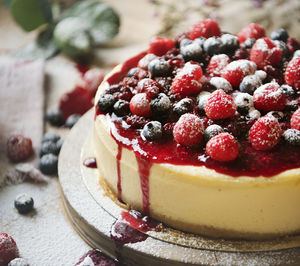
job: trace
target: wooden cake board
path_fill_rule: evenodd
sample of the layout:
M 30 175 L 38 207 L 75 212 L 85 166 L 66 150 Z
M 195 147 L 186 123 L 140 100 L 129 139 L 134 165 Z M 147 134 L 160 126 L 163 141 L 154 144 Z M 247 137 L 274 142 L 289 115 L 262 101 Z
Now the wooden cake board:
M 122 262 L 128 265 L 187 265 L 191 264 L 198 265 L 230 265 L 234 264 L 245 265 L 300 265 L 300 236 L 293 236 L 281 239 L 264 241 L 251 241 L 212 239 L 179 231 L 164 226 L 161 232 L 149 231 L 147 239 L 141 242 L 126 244 L 121 249 Z M 115 241 L 110 238 L 111 227 L 124 209 L 117 204 L 112 198 L 107 196 L 107 188 L 100 185 L 99 176 L 97 169 L 89 168 L 83 165 L 85 159 L 93 156 L 93 145 L 92 138 L 94 113 L 91 109 L 79 121 L 71 131 L 64 144 L 60 153 L 58 169 L 63 201 L 66 212 L 74 228 L 91 247 L 99 249 L 112 258 L 116 258 L 121 252 L 117 250 Z

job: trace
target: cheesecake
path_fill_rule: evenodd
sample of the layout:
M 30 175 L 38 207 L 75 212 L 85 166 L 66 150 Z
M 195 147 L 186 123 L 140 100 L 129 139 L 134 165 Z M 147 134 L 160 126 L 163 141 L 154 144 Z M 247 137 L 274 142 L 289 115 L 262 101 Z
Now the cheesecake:
M 269 239 L 300 233 L 300 136 L 300 71 L 299 42 L 292 38 L 282 29 L 272 32 L 271 37 L 266 37 L 264 29 L 260 25 L 251 23 L 237 34 L 222 33 L 217 22 L 207 19 L 192 26 L 189 31 L 178 36 L 173 40 L 157 36 L 151 40 L 149 49 L 115 67 L 106 77 L 98 89 L 95 100 L 94 148 L 99 174 L 119 201 L 175 229 L 207 236 L 230 239 Z

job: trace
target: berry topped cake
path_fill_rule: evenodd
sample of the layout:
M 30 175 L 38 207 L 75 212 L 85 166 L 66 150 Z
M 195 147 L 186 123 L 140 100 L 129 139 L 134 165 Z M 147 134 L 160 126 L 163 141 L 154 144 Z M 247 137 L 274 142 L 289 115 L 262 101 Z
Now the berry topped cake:
M 149 49 L 121 64 L 108 74 L 98 90 L 95 103 L 94 147 L 100 175 L 120 201 L 176 229 L 213 237 L 255 239 L 272 238 L 300 233 L 300 78 L 300 44 L 283 29 L 276 30 L 267 38 L 264 28 L 254 23 L 247 26 L 236 35 L 221 32 L 217 22 L 207 19 L 192 26 L 189 32 L 179 35 L 174 40 L 156 36 L 151 40 Z

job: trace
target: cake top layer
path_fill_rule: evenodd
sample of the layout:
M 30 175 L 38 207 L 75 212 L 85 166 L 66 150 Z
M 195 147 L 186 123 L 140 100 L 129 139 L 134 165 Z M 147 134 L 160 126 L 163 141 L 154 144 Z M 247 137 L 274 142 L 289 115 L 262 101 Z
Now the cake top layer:
M 286 170 L 300 167 L 300 45 L 298 41 L 289 37 L 287 32 L 282 29 L 272 32 L 270 37 L 265 37 L 265 30 L 257 24 L 249 24 L 236 35 L 221 32 L 217 23 L 211 20 L 204 20 L 192 26 L 189 32 L 179 35 L 174 40 L 158 37 L 152 39 L 147 52 L 123 64 L 122 71 L 109 78 L 110 85 L 100 97 L 96 105 L 96 114 L 109 114 L 114 125 L 111 132 L 116 141 L 154 162 L 161 163 L 204 165 L 219 172 L 236 176 L 244 175 L 253 176 L 271 176 Z

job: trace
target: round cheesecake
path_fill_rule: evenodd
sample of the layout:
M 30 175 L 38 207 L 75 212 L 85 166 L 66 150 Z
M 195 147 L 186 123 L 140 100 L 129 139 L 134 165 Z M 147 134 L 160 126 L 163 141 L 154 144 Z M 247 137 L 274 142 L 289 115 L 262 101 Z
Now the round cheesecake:
M 133 209 L 138 210 L 176 229 L 212 237 L 254 239 L 266 239 L 300 233 L 300 189 L 299 146 L 290 146 L 285 144 L 283 138 L 270 150 L 259 150 L 253 156 L 253 142 L 247 149 L 239 147 L 240 152 L 237 158 L 227 162 L 216 162 L 206 153 L 204 136 L 199 145 L 194 147 L 185 147 L 168 135 L 165 140 L 147 139 L 142 133 L 143 127 L 137 129 L 127 122 L 132 110 L 126 115 L 116 115 L 112 106 L 105 110 L 99 110 L 99 100 L 104 94 L 120 95 L 111 89 L 114 84 L 128 82 L 123 79 L 132 68 L 142 68 L 152 51 L 143 53 L 123 64 L 116 66 L 112 72 L 108 74 L 99 88 L 95 99 L 96 109 L 94 132 L 94 149 L 100 175 L 119 200 L 126 203 Z M 250 148 L 252 158 L 260 155 L 258 163 L 253 163 L 246 170 L 240 162 Z M 267 160 L 261 164 L 266 166 L 254 167 L 264 159 L 265 154 L 272 159 L 273 153 L 278 163 L 272 164 Z M 293 163 L 288 164 L 283 160 L 277 158 L 281 153 L 283 157 L 292 158 Z M 201 78 L 202 86 L 212 78 L 207 76 L 205 80 Z M 281 146 L 284 153 L 276 151 L 276 147 Z M 253 118 L 252 126 L 259 118 Z M 175 77 L 182 67 L 175 71 Z M 148 116 L 146 121 L 151 120 L 152 116 Z M 241 144 L 247 140 L 240 140 Z M 202 120 L 204 116 L 198 115 Z M 202 70 L 207 68 L 202 65 Z M 261 110 L 262 114 L 267 111 Z M 203 86 L 200 93 L 204 91 Z M 135 95 L 136 90 L 132 90 Z

